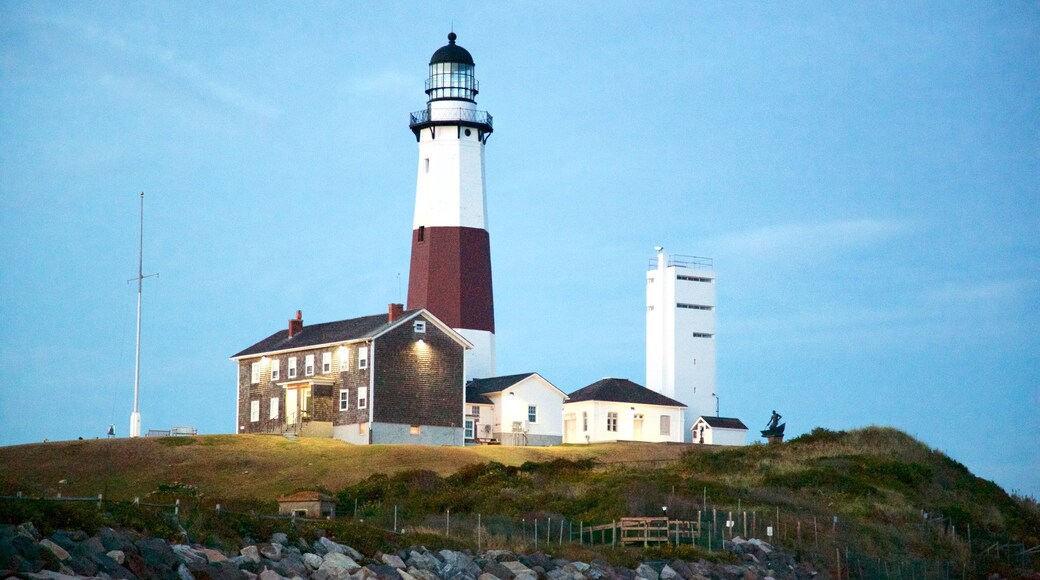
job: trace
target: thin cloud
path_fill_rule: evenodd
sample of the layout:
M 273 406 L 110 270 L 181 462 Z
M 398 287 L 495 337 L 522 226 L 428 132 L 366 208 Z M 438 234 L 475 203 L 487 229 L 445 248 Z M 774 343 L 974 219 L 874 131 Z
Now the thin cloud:
M 886 242 L 910 230 L 908 222 L 896 220 L 861 219 L 836 221 L 814 224 L 789 224 L 770 226 L 723 236 L 708 244 L 719 249 L 717 253 L 762 256 L 819 256 L 823 251 L 845 248 L 856 248 L 867 247 Z
M 102 43 L 118 51 L 142 57 L 158 65 L 160 69 L 176 77 L 187 86 L 202 95 L 225 105 L 243 114 L 271 119 L 279 116 L 278 109 L 245 91 L 220 81 L 200 68 L 195 63 L 179 58 L 176 52 L 165 48 L 153 45 L 139 45 L 132 43 L 122 36 L 109 30 L 105 30 L 92 23 L 83 23 L 73 20 L 56 18 L 50 20 L 55 26 L 75 31 L 89 41 Z
M 365 93 L 387 93 L 398 94 L 402 91 L 407 89 L 415 84 L 416 80 L 414 76 L 388 70 L 379 72 L 376 74 L 363 77 L 357 77 L 348 82 L 348 88 L 354 92 Z

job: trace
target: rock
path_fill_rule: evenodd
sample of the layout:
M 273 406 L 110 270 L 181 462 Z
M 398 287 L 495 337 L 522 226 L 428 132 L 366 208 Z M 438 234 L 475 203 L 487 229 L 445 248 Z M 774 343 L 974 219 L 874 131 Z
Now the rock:
M 208 564 L 209 560 L 205 555 L 194 549 L 190 546 L 182 544 L 175 544 L 170 547 L 173 551 L 184 564 L 192 565 L 193 564 Z
M 680 579 L 684 577 L 669 565 L 665 565 L 661 571 L 659 575 L 660 580 L 667 580 Z
M 97 537 L 101 542 L 106 551 L 111 551 L 115 550 L 127 552 L 129 547 L 133 546 L 133 543 L 125 536 L 112 528 L 106 527 L 100 530 Z
M 177 567 L 181 562 L 168 543 L 164 540 L 157 538 L 144 538 L 136 542 L 135 544 L 148 569 L 156 570 L 175 571 Z
M 197 551 L 206 557 L 208 563 L 216 563 L 228 561 L 228 557 L 223 552 L 209 548 L 199 548 Z
M 40 540 L 42 537 L 38 530 L 35 527 L 32 522 L 25 522 L 17 527 L 17 533 L 34 541 Z
M 289 542 L 287 534 L 280 532 L 276 532 L 271 536 L 270 543 L 283 545 L 283 547 L 289 547 Z
M 382 580 L 401 580 L 401 576 L 398 572 L 396 568 L 386 564 L 370 564 L 363 569 L 373 573 L 375 578 Z
M 182 562 L 176 569 L 179 580 L 195 580 L 194 576 L 189 570 L 187 566 Z
M 387 565 L 399 570 L 405 569 L 407 567 L 403 560 L 399 556 L 395 554 L 383 554 L 381 560 Z
M 534 574 L 533 570 L 524 565 L 521 561 L 509 561 L 505 562 L 500 562 L 501 566 L 507 569 L 512 576 L 518 576 L 523 574 L 532 575 Z
M 282 580 L 283 576 L 279 574 L 279 573 L 269 569 L 264 569 L 259 575 L 259 580 Z
M 402 580 L 416 580 L 416 578 L 404 570 L 398 569 L 398 574 L 401 576 Z
M 70 558 L 70 554 L 64 549 L 50 539 L 44 539 L 39 542 L 40 546 L 49 550 L 60 561 L 68 560 Z
M 21 576 L 24 578 L 34 580 L 77 580 L 78 576 L 47 570 L 33 573 L 26 573 Z
M 506 578 L 501 578 L 490 573 L 484 572 L 478 578 L 478 580 L 509 580 Z
M 120 565 L 124 564 L 125 560 L 125 553 L 121 550 L 110 550 L 106 555 L 113 559 L 116 563 Z
M 516 574 L 503 564 L 503 563 L 492 560 L 484 565 L 482 568 L 483 573 L 492 575 L 502 580 L 511 580 Z M 519 564 L 515 560 L 511 562 Z
M 412 549 L 406 561 L 409 566 L 409 573 L 412 573 L 411 568 L 415 568 L 431 572 L 435 574 L 439 572 L 442 563 L 435 557 L 427 552 L 419 552 Z
M 329 552 L 323 559 L 322 563 L 319 567 L 318 572 L 324 571 L 331 578 L 339 578 L 351 575 L 362 568 L 350 557 L 342 553 L 336 552 Z
M 659 580 L 659 574 L 656 569 L 646 563 L 642 563 L 635 569 L 636 577 L 648 580 Z
M 248 561 L 258 563 L 261 561 L 261 557 L 259 549 L 255 545 L 250 545 L 245 547 L 240 550 L 240 555 Z
M 322 557 L 318 555 L 313 553 L 308 552 L 303 554 L 303 561 L 309 568 L 313 570 L 317 570 L 321 565 L 323 561 Z
M 260 554 L 269 559 L 275 561 L 282 559 L 282 552 L 283 546 L 278 543 L 269 543 L 267 544 L 263 544 L 258 547 Z
M 434 572 L 427 570 L 410 567 L 407 572 L 410 575 L 417 580 L 440 580 L 440 577 Z

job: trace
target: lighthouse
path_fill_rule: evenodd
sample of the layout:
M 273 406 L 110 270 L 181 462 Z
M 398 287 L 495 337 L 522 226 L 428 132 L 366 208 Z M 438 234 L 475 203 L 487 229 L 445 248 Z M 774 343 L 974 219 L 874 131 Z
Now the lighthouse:
M 495 376 L 495 336 L 492 280 L 485 186 L 484 149 L 492 130 L 492 115 L 477 109 L 478 83 L 474 74 L 475 63 L 470 53 L 456 43 L 457 35 L 453 32 L 448 35 L 448 44 L 435 51 L 431 57 L 426 85 L 427 103 L 425 109 L 412 113 L 409 126 L 418 141 L 418 166 L 407 303 L 408 309 L 426 308 L 475 345 L 465 353 L 465 380 Z

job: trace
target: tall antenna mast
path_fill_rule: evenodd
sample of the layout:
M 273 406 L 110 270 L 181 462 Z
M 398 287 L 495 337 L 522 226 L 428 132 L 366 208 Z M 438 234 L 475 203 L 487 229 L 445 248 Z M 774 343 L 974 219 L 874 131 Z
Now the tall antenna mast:
M 140 369 L 141 323 L 142 288 L 144 278 L 155 276 L 159 274 L 152 274 L 148 276 L 143 276 L 143 209 L 144 193 L 140 192 L 140 201 L 139 240 L 139 271 L 136 279 L 138 284 L 137 301 L 137 319 L 134 394 L 134 404 L 130 422 L 130 437 L 140 437 L 139 387 Z

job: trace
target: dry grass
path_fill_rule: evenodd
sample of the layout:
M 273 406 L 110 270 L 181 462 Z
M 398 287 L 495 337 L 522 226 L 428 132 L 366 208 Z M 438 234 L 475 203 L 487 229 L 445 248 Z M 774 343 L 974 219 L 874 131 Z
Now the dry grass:
M 377 472 L 390 474 L 405 470 L 426 469 L 447 476 L 465 465 L 494 461 L 509 465 L 565 459 L 591 459 L 608 462 L 636 462 L 677 459 L 688 446 L 626 443 L 546 447 L 436 447 L 401 445 L 354 446 L 336 440 L 303 438 L 293 442 L 276 435 L 213 435 L 179 438 L 101 439 L 21 445 L 0 448 L 0 494 L 11 495 L 19 491 L 31 495 L 95 496 L 100 493 L 117 500 L 147 495 L 161 484 L 179 481 L 196 486 L 205 497 L 271 500 L 280 495 L 302 489 L 340 490 Z

